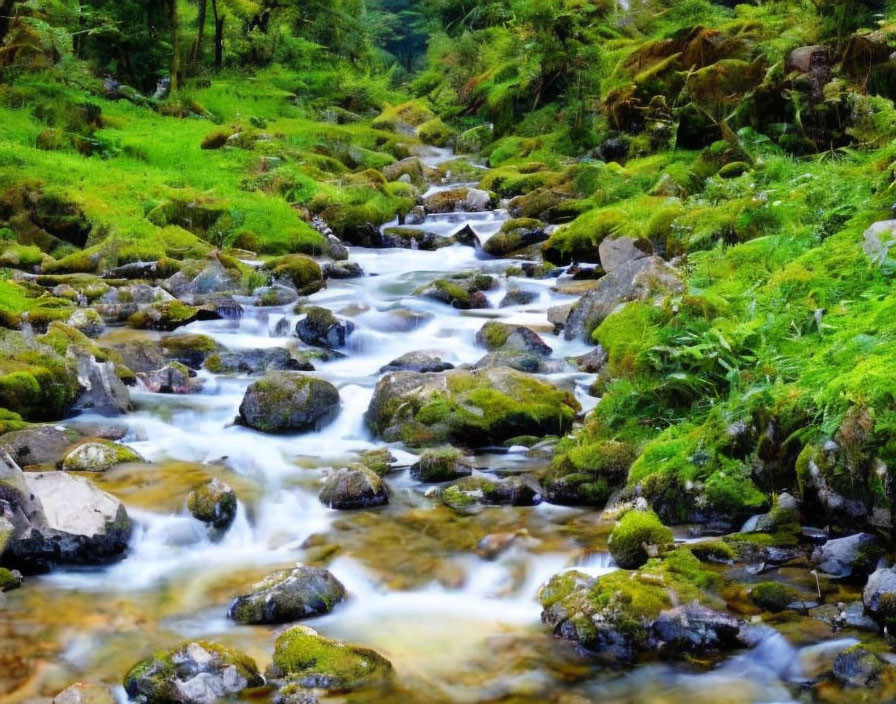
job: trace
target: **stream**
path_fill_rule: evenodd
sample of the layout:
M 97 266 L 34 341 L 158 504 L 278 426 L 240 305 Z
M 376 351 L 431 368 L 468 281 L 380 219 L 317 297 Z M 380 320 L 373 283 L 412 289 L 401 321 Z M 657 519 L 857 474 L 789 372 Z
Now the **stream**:
M 412 294 L 415 289 L 442 275 L 475 269 L 500 275 L 513 261 L 479 259 L 475 248 L 457 244 L 435 251 L 350 248 L 350 258 L 366 272 L 363 278 L 335 281 L 308 300 L 352 320 L 356 326 L 344 358 L 315 363 L 316 373 L 338 387 L 343 405 L 337 418 L 319 432 L 284 436 L 264 435 L 233 423 L 250 378 L 199 373 L 204 383 L 200 393 L 184 396 L 134 391 L 135 410 L 123 419 L 126 443 L 153 464 L 118 466 L 95 481 L 124 501 L 136 525 L 129 553 L 122 562 L 100 569 L 63 568 L 29 582 L 28 588 L 10 594 L 0 623 L 2 648 L 30 663 L 14 696 L 16 701 L 78 680 L 116 682 L 132 664 L 153 650 L 198 637 L 234 645 L 266 666 L 279 628 L 236 625 L 225 617 L 228 602 L 263 575 L 296 563 L 325 564 L 350 592 L 347 600 L 330 614 L 303 622 L 324 634 L 374 648 L 394 663 L 397 687 L 388 702 L 671 702 L 747 704 L 796 701 L 799 684 L 850 643 L 840 640 L 797 648 L 770 628 L 756 646 L 703 673 L 680 666 L 651 665 L 623 674 L 600 670 L 541 626 L 536 591 L 554 573 L 572 567 L 597 576 L 614 569 L 606 551 L 607 528 L 598 512 L 553 506 L 487 508 L 461 516 L 426 496 L 430 488 L 411 479 L 406 469 L 389 476 L 390 504 L 380 509 L 351 512 L 330 511 L 317 500 L 320 482 L 327 470 L 353 461 L 363 451 L 383 447 L 365 428 L 364 417 L 382 366 L 407 352 L 429 350 L 456 366 L 473 364 L 485 354 L 473 337 L 487 319 L 531 326 L 553 349 L 554 361 L 588 352 L 588 346 L 556 336 L 547 320 L 547 308 L 575 301 L 570 279 L 500 278 L 501 286 L 487 293 L 491 309 L 464 312 Z M 242 319 L 195 322 L 177 333 L 204 333 L 232 350 L 298 345 L 296 338 L 275 336 L 276 325 L 285 317 L 291 331 L 299 318 L 290 306 L 258 308 L 247 297 Z M 192 486 L 208 476 L 218 476 L 235 488 L 240 502 L 235 524 L 218 541 L 186 510 L 185 497 Z M 419 227 L 446 237 L 469 225 L 482 241 L 500 230 L 506 211 L 430 215 Z M 514 448 L 475 455 L 479 470 L 526 473 L 551 461 L 548 454 Z M 593 377 L 569 367 L 546 378 L 573 391 L 586 412 L 597 402 L 586 393 Z M 511 547 L 490 560 L 475 550 L 482 537 L 495 534 L 514 534 Z M 534 292 L 536 299 L 525 306 L 498 307 L 511 288 Z M 103 341 L 113 343 L 152 333 L 111 330 Z M 401 465 L 411 465 L 415 457 L 399 445 L 388 446 Z M 435 166 L 453 155 L 435 150 L 426 159 Z M 108 419 L 81 415 L 71 424 L 108 423 Z

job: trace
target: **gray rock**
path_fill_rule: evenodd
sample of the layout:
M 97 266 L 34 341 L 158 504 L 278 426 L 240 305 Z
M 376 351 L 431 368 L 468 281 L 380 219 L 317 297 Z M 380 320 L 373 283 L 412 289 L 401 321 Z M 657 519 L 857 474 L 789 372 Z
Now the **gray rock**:
M 325 480 L 319 496 L 320 502 L 332 509 L 343 510 L 353 510 L 384 505 L 388 503 L 388 494 L 385 483 L 379 475 L 365 467 L 358 466 L 337 469 L 329 474 Z
M 300 360 L 293 357 L 286 348 L 254 348 L 252 349 L 217 353 L 206 359 L 204 366 L 210 371 L 221 374 L 244 374 L 251 375 L 263 373 L 269 371 L 314 371 L 313 365 L 306 360 Z
M 531 291 L 527 291 L 520 289 L 515 289 L 507 292 L 499 304 L 500 309 L 501 308 L 531 304 L 538 299 L 538 293 Z
M 587 373 L 599 373 L 604 367 L 608 360 L 608 356 L 602 345 L 598 345 L 587 353 L 578 357 L 573 360 L 577 368 L 581 371 Z
M 172 394 L 186 394 L 198 391 L 202 385 L 202 380 L 192 376 L 189 369 L 185 366 L 175 362 L 164 366 L 160 369 L 150 372 L 137 374 L 138 379 L 145 389 L 153 393 Z
M 189 303 L 203 302 L 208 294 L 216 294 L 241 292 L 242 288 L 238 276 L 233 272 L 225 268 L 217 258 L 213 256 L 199 273 L 192 277 L 182 271 L 175 274 L 163 284 L 166 290 L 179 299 Z
M 106 441 L 92 441 L 78 445 L 66 455 L 62 463 L 62 470 L 70 471 L 102 472 L 118 464 L 144 461 L 141 456 L 126 446 Z
M 479 475 L 464 478 L 440 491 L 440 498 L 443 503 L 452 508 L 462 510 L 480 506 L 533 506 L 541 503 L 542 498 L 540 492 L 534 483 L 522 477 L 515 476 L 500 480 Z
M 327 262 L 322 266 L 325 279 L 335 279 L 340 280 L 364 277 L 364 272 L 357 262 L 335 262 L 331 263 Z
M 230 486 L 216 478 L 212 478 L 191 491 L 187 498 L 187 507 L 194 518 L 208 524 L 218 530 L 226 530 L 232 523 L 236 515 L 238 506 L 236 494 Z
M 131 405 L 129 391 L 115 374 L 114 365 L 110 362 L 98 363 L 93 355 L 71 346 L 67 351 L 66 360 L 76 368 L 78 381 L 83 390 L 73 406 L 77 410 L 91 410 L 102 413 L 115 414 L 127 413 Z
M 864 648 L 856 647 L 843 651 L 837 655 L 833 664 L 832 672 L 837 681 L 847 687 L 854 688 L 858 687 L 863 688 L 874 686 L 879 679 L 883 671 L 883 663 L 877 655 Z
M 149 704 L 215 704 L 222 699 L 230 698 L 248 688 L 264 685 L 264 681 L 252 659 L 242 654 L 219 645 L 205 642 L 190 642 L 166 653 L 158 653 L 138 663 L 125 675 L 124 689 L 132 699 Z
M 556 363 L 546 362 L 543 356 L 529 351 L 507 350 L 499 350 L 486 354 L 473 365 L 473 369 L 499 368 L 503 367 L 530 374 L 542 374 L 556 372 L 562 370 L 563 362 Z
M 409 352 L 393 360 L 388 364 L 379 369 L 379 373 L 385 373 L 399 371 L 409 371 L 423 373 L 435 373 L 453 369 L 455 365 L 443 361 L 440 357 L 422 352 Z
M 32 465 L 43 465 L 58 466 L 68 451 L 81 435 L 77 432 L 56 426 L 44 425 L 28 427 L 22 430 L 10 432 L 0 436 L 0 449 L 8 452 L 13 461 L 20 467 L 26 467 Z
M 334 417 L 339 408 L 340 400 L 337 388 L 325 380 L 290 372 L 270 372 L 263 378 L 250 385 L 245 394 L 239 410 L 241 422 L 254 429 L 270 433 L 312 430 L 321 427 Z
M 70 316 L 66 322 L 66 324 L 78 330 L 88 337 L 93 338 L 99 337 L 106 330 L 106 325 L 103 319 L 96 310 L 89 308 L 77 308 Z
M 250 593 L 237 597 L 229 607 L 228 616 L 237 623 L 252 624 L 280 624 L 329 613 L 345 596 L 345 588 L 327 569 L 316 567 L 297 566 L 293 569 L 275 573 L 253 586 Z
M 476 333 L 476 343 L 492 351 L 499 350 L 529 352 L 544 357 L 549 357 L 553 351 L 535 331 L 523 326 L 518 326 L 492 321 L 484 324 L 482 328 Z
M 599 244 L 599 257 L 601 265 L 605 272 L 610 273 L 617 270 L 622 266 L 636 260 L 645 258 L 653 253 L 651 245 L 645 240 L 624 236 L 619 237 L 607 237 Z
M 813 551 L 812 558 L 819 570 L 832 577 L 840 579 L 855 577 L 866 577 L 874 571 L 880 558 L 884 555 L 885 551 L 879 540 L 874 535 L 866 533 L 861 533 L 846 537 L 830 540 Z
M 145 340 L 138 340 L 128 342 L 117 347 L 123 362 L 130 370 L 136 373 L 152 372 L 165 366 L 167 361 L 158 343 L 153 341 Z
M 344 347 L 347 339 L 354 330 L 355 326 L 351 321 L 342 321 L 326 309 L 318 307 L 310 307 L 304 310 L 306 316 L 296 324 L 296 334 L 305 343 L 313 346 L 333 349 Z
M 650 631 L 650 647 L 660 653 L 672 653 L 678 656 L 685 653 L 701 654 L 731 650 L 740 646 L 739 635 L 741 626 L 740 621 L 731 615 L 713 610 L 698 604 L 691 604 L 661 612 L 652 625 Z
M 896 244 L 896 220 L 888 220 L 874 223 L 865 230 L 863 241 L 863 251 L 874 264 L 880 266 L 887 262 L 890 257 L 890 251 Z
M 51 704 L 116 704 L 116 700 L 110 689 L 106 686 L 83 683 L 78 683 L 72 685 L 55 696 Z
M 880 568 L 870 575 L 863 591 L 863 602 L 867 613 L 878 622 L 886 616 L 891 616 L 896 602 L 896 569 L 890 568 Z

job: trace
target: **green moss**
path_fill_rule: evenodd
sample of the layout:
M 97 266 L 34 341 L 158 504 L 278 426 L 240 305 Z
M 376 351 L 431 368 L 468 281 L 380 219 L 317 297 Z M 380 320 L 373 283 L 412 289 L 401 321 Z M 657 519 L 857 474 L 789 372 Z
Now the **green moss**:
M 423 123 L 417 129 L 417 135 L 423 143 L 439 147 L 444 147 L 455 134 L 454 130 L 443 122 L 438 118 L 434 118 Z
M 623 515 L 612 532 L 609 541 L 610 551 L 614 559 L 619 566 L 628 569 L 637 568 L 647 562 L 649 555 L 644 546 L 651 546 L 660 551 L 672 546 L 673 538 L 671 530 L 664 526 L 657 515 L 651 511 L 644 511 L 632 510 Z
M 624 486 L 629 468 L 635 456 L 633 449 L 625 443 L 614 441 L 601 441 L 572 447 L 556 457 L 543 480 L 548 497 L 554 502 L 600 506 L 605 505 L 612 492 Z
M 305 686 L 346 692 L 381 683 L 391 677 L 392 667 L 388 661 L 373 650 L 322 637 L 312 630 L 301 626 L 296 626 L 282 633 L 276 641 L 272 666 L 273 673 L 276 677 L 296 682 Z
M 18 573 L 5 568 L 0 568 L 0 592 L 7 592 L 19 588 L 22 584 L 22 576 Z M 2 552 L 2 548 L 0 548 L 0 552 Z
M 730 545 L 722 540 L 706 540 L 700 542 L 689 544 L 688 548 L 696 558 L 704 562 L 726 562 L 735 559 L 737 553 Z
M 30 421 L 59 419 L 80 394 L 80 387 L 75 376 L 66 365 L 65 360 L 50 347 L 25 340 L 20 334 L 7 332 L 0 337 L 0 406 Z
M 310 257 L 294 254 L 269 261 L 264 265 L 264 269 L 270 271 L 274 277 L 288 280 L 301 295 L 310 295 L 320 290 L 324 285 L 323 276 L 320 266 Z
M 797 600 L 799 595 L 795 589 L 785 584 L 777 582 L 761 582 L 750 589 L 749 596 L 751 601 L 762 609 L 773 612 L 779 612 L 785 610 L 789 604 Z
M 176 300 L 151 306 L 139 311 L 128 318 L 127 326 L 137 329 L 148 329 L 166 331 L 171 331 L 195 321 L 198 316 L 198 308 L 186 304 Z

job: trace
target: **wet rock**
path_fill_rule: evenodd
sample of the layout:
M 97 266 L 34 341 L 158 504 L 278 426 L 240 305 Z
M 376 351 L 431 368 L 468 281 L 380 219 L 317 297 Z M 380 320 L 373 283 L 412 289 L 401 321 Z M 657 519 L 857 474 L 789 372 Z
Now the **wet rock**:
M 491 351 L 498 350 L 513 350 L 533 353 L 545 357 L 552 355 L 552 348 L 547 345 L 538 334 L 529 328 L 493 321 L 485 323 L 476 335 L 476 343 Z
M 870 575 L 863 591 L 863 601 L 866 612 L 880 624 L 884 626 L 889 626 L 891 630 L 896 624 L 896 569 L 890 568 L 879 568 Z
M 671 654 L 678 658 L 684 654 L 701 654 L 711 652 L 723 652 L 741 647 L 739 636 L 741 625 L 739 621 L 731 615 L 710 609 L 697 603 L 662 611 L 651 626 L 649 642 L 651 647 L 661 653 Z
M 193 517 L 205 523 L 218 530 L 226 530 L 232 523 L 236 515 L 238 506 L 236 494 L 229 485 L 216 478 L 212 478 L 191 491 L 187 498 L 187 507 Z
M 419 157 L 409 157 L 383 167 L 382 172 L 386 179 L 393 182 L 401 179 L 405 176 L 409 177 L 409 181 L 415 185 L 421 187 L 437 178 L 436 172 L 425 164 Z
M 345 588 L 327 569 L 316 567 L 297 566 L 293 569 L 274 573 L 253 586 L 250 593 L 236 598 L 229 607 L 228 616 L 237 623 L 250 624 L 280 624 L 329 613 L 345 596 Z
M 279 307 L 294 304 L 299 298 L 298 293 L 291 288 L 279 285 L 274 285 L 254 290 L 254 294 L 256 298 L 255 304 L 260 307 Z
M 427 213 L 476 212 L 482 212 L 493 209 L 494 204 L 493 195 L 486 191 L 470 188 L 461 187 L 437 192 L 424 199 L 423 205 Z
M 564 329 L 564 339 L 589 339 L 593 330 L 621 304 L 632 300 L 647 300 L 656 296 L 683 291 L 683 285 L 679 274 L 659 257 L 651 256 L 627 262 L 598 281 L 593 291 L 584 295 L 574 307 L 565 322 Z
M 438 279 L 418 289 L 415 294 L 434 299 L 462 310 L 489 308 L 489 303 L 483 292 L 490 290 L 495 286 L 495 278 L 489 275 L 477 273 L 465 273 Z
M 255 382 L 248 388 L 239 409 L 240 421 L 255 430 L 271 433 L 312 430 L 320 427 L 333 418 L 338 411 L 340 402 L 339 393 L 335 386 L 324 380 L 292 372 L 270 372 L 262 379 Z
M 874 686 L 877 682 L 884 669 L 884 664 L 877 655 L 862 647 L 857 646 L 848 649 L 838 654 L 833 664 L 832 672 L 836 680 L 847 687 L 862 688 Z
M 445 505 L 458 510 L 470 509 L 479 506 L 534 506 L 541 502 L 541 494 L 529 481 L 521 477 L 511 477 L 501 480 L 496 480 L 482 476 L 472 476 L 463 479 L 441 491 L 440 498 Z
M 176 300 L 171 302 L 140 306 L 138 310 L 127 319 L 127 325 L 132 328 L 142 330 L 171 331 L 201 319 L 215 319 L 221 317 L 213 313 L 204 313 L 197 307 Z
M 131 698 L 146 704 L 214 704 L 218 701 L 238 694 L 248 688 L 265 684 L 254 661 L 249 657 L 218 644 L 198 641 L 185 644 L 173 650 L 148 657 L 132 668 L 124 678 L 124 689 Z
M 562 435 L 567 432 L 580 407 L 571 394 L 525 374 L 508 368 L 485 368 L 478 370 L 452 370 L 436 374 L 421 374 L 410 372 L 396 372 L 382 377 L 378 383 L 366 415 L 367 423 L 374 433 L 388 442 L 403 441 L 412 446 L 433 445 L 448 442 L 456 442 L 470 446 L 499 444 L 511 438 L 522 436 Z
M 645 258 L 653 253 L 653 248 L 646 240 L 633 238 L 625 236 L 604 238 L 599 245 L 599 259 L 604 272 L 609 273 L 617 270 L 624 265 Z
M 214 254 L 199 272 L 183 270 L 178 272 L 163 283 L 164 288 L 178 299 L 189 302 L 195 302 L 210 294 L 231 293 L 240 292 L 242 288 L 237 271 L 226 268 Z
M 88 337 L 93 338 L 99 337 L 106 330 L 106 324 L 102 318 L 96 310 L 89 308 L 77 308 L 71 315 L 65 323 Z
M 546 362 L 543 356 L 534 352 L 510 350 L 499 350 L 487 354 L 473 365 L 473 369 L 482 369 L 492 367 L 504 367 L 531 374 L 540 374 L 556 372 L 562 370 L 563 362 L 555 363 Z
M 275 692 L 273 696 L 273 704 L 319 704 L 320 700 L 309 690 L 298 685 L 292 684 L 288 684 Z
M 179 334 L 164 337 L 160 343 L 160 348 L 166 359 L 181 363 L 192 369 L 200 369 L 207 358 L 212 354 L 223 349 L 213 338 L 206 335 L 198 334 Z
M 145 461 L 140 455 L 126 446 L 106 441 L 89 441 L 77 446 L 66 455 L 62 463 L 62 470 L 69 471 L 102 472 L 118 464 Z
M 365 467 L 358 466 L 338 469 L 330 473 L 325 480 L 319 496 L 320 502 L 332 509 L 343 510 L 353 510 L 384 505 L 388 503 L 388 494 L 385 484 L 378 474 Z
M 392 675 L 392 664 L 373 650 L 323 637 L 313 630 L 303 626 L 295 626 L 286 631 L 277 639 L 272 663 L 268 672 L 271 679 L 286 681 L 307 688 L 315 688 L 339 692 L 349 692 L 388 681 Z
M 577 368 L 581 371 L 587 373 L 600 373 L 605 366 L 608 360 L 608 354 L 601 345 L 598 345 L 586 354 L 577 357 L 573 360 Z
M 529 305 L 538 299 L 539 295 L 535 292 L 518 289 L 514 289 L 507 292 L 499 305 L 500 308 L 525 305 Z
M 110 362 L 98 363 L 93 355 L 73 347 L 69 347 L 65 359 L 76 369 L 77 379 L 82 391 L 74 405 L 75 410 L 92 410 L 100 413 L 121 414 L 128 412 L 131 404 L 128 390 L 115 373 L 114 365 Z
M 155 341 L 147 340 L 133 340 L 121 345 L 116 348 L 120 355 L 123 363 L 132 371 L 136 373 L 143 373 L 155 371 L 164 367 L 167 361 L 160 346 Z
M 52 704 L 116 704 L 115 697 L 108 687 L 100 685 L 76 683 L 57 694 L 52 701 Z
M 69 449 L 81 437 L 78 432 L 55 426 L 45 425 L 39 425 L 3 434 L 0 438 L 0 449 L 8 452 L 14 462 L 21 467 L 34 466 L 58 466 Z
M 222 352 L 214 353 L 206 359 L 203 366 L 207 370 L 217 374 L 242 374 L 253 375 L 271 371 L 313 371 L 314 367 L 309 361 L 294 358 L 286 348 L 254 348 L 232 352 Z
M 305 343 L 313 346 L 333 349 L 344 347 L 347 339 L 355 329 L 354 322 L 340 320 L 327 309 L 318 307 L 309 307 L 304 309 L 305 317 L 296 324 L 296 334 Z
M 525 528 L 512 532 L 495 533 L 484 536 L 477 545 L 476 552 L 479 556 L 489 560 L 494 560 L 514 545 L 521 541 L 528 540 L 532 542 L 528 532 Z
M 153 393 L 172 394 L 188 394 L 198 391 L 202 385 L 202 381 L 196 378 L 186 366 L 176 362 L 172 362 L 152 372 L 137 374 L 137 378 L 145 389 Z
M 436 233 L 411 227 L 391 227 L 383 229 L 381 242 L 379 246 L 385 248 L 403 248 L 424 251 L 432 251 L 442 248 L 451 246 L 457 242 L 456 238 L 440 235 Z
M 323 274 L 326 279 L 330 279 L 343 280 L 364 277 L 364 272 L 360 265 L 354 262 L 329 262 L 323 265 Z
M 96 487 L 85 478 L 61 472 L 25 473 L 24 482 L 38 512 L 28 526 L 14 534 L 7 547 L 7 554 L 16 565 L 38 569 L 53 563 L 76 564 L 99 564 L 122 558 L 126 550 L 131 532 L 131 522 L 123 505 L 117 499 Z
M 305 296 L 313 294 L 325 286 L 322 268 L 312 258 L 299 254 L 290 254 L 270 261 L 263 266 L 265 270 L 270 271 L 275 280 L 293 286 L 298 293 Z
M 819 570 L 832 577 L 840 579 L 855 577 L 866 577 L 874 571 L 880 558 L 884 555 L 885 551 L 879 540 L 874 535 L 866 533 L 861 533 L 846 537 L 830 540 L 813 551 L 812 558 Z
M 415 480 L 426 483 L 437 483 L 449 481 L 462 477 L 469 476 L 474 468 L 460 451 L 450 446 L 428 450 L 421 455 L 419 460 L 410 467 L 410 474 Z
M 542 222 L 536 219 L 524 218 L 507 220 L 502 226 L 501 230 L 483 243 L 482 248 L 485 253 L 497 257 L 505 257 L 511 255 L 548 239 L 548 234 Z
M 380 368 L 379 373 L 386 373 L 400 371 L 409 371 L 421 373 L 432 373 L 446 371 L 454 368 L 454 365 L 443 361 L 440 357 L 428 354 L 424 352 L 409 352 L 393 360 L 388 364 Z

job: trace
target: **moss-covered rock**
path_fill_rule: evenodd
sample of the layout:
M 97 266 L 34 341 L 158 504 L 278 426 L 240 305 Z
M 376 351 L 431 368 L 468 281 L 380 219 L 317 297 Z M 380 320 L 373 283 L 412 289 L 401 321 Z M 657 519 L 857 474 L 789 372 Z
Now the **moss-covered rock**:
M 325 480 L 319 496 L 321 503 L 330 508 L 341 510 L 351 510 L 386 505 L 388 501 L 388 494 L 385 483 L 377 473 L 363 466 L 354 466 L 334 470 Z
M 216 478 L 212 478 L 192 490 L 187 497 L 187 508 L 194 517 L 218 530 L 226 530 L 232 523 L 236 515 L 238 506 L 236 493 L 229 485 Z
M 440 500 L 446 505 L 457 510 L 466 510 L 480 506 L 534 506 L 541 502 L 541 493 L 528 481 L 522 477 L 510 477 L 502 480 L 498 480 L 479 475 L 474 477 L 466 477 L 440 491 Z
M 312 258 L 299 254 L 291 254 L 271 260 L 264 265 L 264 270 L 269 271 L 275 279 L 287 282 L 293 286 L 300 295 L 310 295 L 322 289 L 325 284 L 321 268 Z
M 30 421 L 58 420 L 76 400 L 81 390 L 77 375 L 62 356 L 49 346 L 38 343 L 15 331 L 0 331 L 0 406 Z
M 463 132 L 457 137 L 455 149 L 458 154 L 476 154 L 482 151 L 485 146 L 493 140 L 493 129 L 491 125 L 480 125 Z
M 0 592 L 6 592 L 14 590 L 20 587 L 23 583 L 23 579 L 22 574 L 17 571 L 4 568 L 0 568 Z M 0 547 L 0 552 L 2 552 L 2 547 Z
M 631 510 L 624 514 L 612 531 L 609 541 L 609 548 L 615 562 L 621 567 L 627 569 L 637 568 L 646 563 L 650 557 L 657 555 L 670 548 L 673 542 L 673 536 L 671 530 L 662 524 L 658 516 L 652 511 Z
M 169 651 L 159 652 L 139 662 L 124 677 L 124 688 L 130 697 L 148 704 L 207 704 L 219 698 L 237 695 L 248 688 L 260 686 L 265 683 L 255 663 L 250 657 L 221 645 L 203 641 L 187 643 Z
M 437 483 L 450 481 L 459 477 L 468 476 L 472 473 L 472 466 L 462 452 L 450 446 L 428 449 L 422 454 L 417 462 L 411 466 L 410 473 L 413 478 L 424 483 Z
M 757 606 L 767 611 L 776 612 L 784 611 L 791 604 L 798 600 L 799 594 L 794 588 L 782 583 L 769 581 L 757 584 L 750 589 L 749 598 Z
M 144 461 L 140 455 L 124 445 L 103 440 L 91 440 L 78 445 L 65 456 L 62 462 L 62 470 L 69 471 L 103 472 L 118 464 Z
M 419 295 L 434 299 L 462 310 L 488 308 L 489 303 L 483 292 L 490 290 L 495 286 L 495 278 L 489 275 L 474 272 L 453 275 L 448 277 L 438 279 L 416 290 L 414 295 Z
M 330 311 L 321 307 L 311 306 L 300 309 L 306 316 L 296 324 L 296 333 L 301 340 L 307 344 L 318 347 L 333 349 L 344 347 L 348 338 L 354 330 L 354 322 L 339 319 Z
M 483 245 L 483 252 L 496 257 L 503 257 L 511 255 L 535 244 L 545 241 L 548 237 L 542 221 L 530 218 L 515 218 L 505 222 L 500 231 L 485 241 Z
M 349 692 L 386 683 L 392 677 L 392 664 L 373 650 L 335 640 L 324 638 L 311 629 L 303 626 L 296 626 L 281 634 L 277 640 L 269 675 L 272 679 L 295 683 L 307 688 L 317 688 L 335 692 Z
M 328 570 L 317 567 L 298 566 L 293 569 L 276 572 L 253 586 L 250 593 L 236 598 L 229 607 L 228 616 L 237 623 L 250 624 L 273 624 L 289 622 L 329 613 L 345 596 L 345 588 Z
M 324 380 L 292 372 L 270 372 L 262 379 L 251 384 L 245 394 L 239 410 L 240 421 L 253 429 L 269 433 L 304 431 L 318 428 L 333 418 L 338 411 L 340 402 L 339 393 L 335 386 Z
M 454 370 L 438 374 L 424 374 L 400 372 L 384 376 L 378 384 L 366 416 L 368 424 L 377 435 L 390 442 L 401 440 L 413 446 L 430 445 L 449 442 L 472 446 L 499 444 L 505 440 L 522 435 L 563 435 L 570 427 L 580 407 L 571 394 L 515 370 L 497 367 L 472 371 Z
M 614 491 L 624 487 L 629 469 L 635 457 L 633 450 L 628 444 L 610 440 L 606 440 L 593 443 L 578 445 L 557 456 L 543 479 L 546 499 L 553 503 L 568 505 L 586 505 L 603 507 Z
M 439 147 L 445 147 L 456 133 L 451 127 L 447 125 L 439 118 L 434 118 L 423 123 L 417 129 L 417 136 L 423 143 Z
M 200 369 L 207 358 L 212 354 L 221 350 L 221 345 L 209 336 L 200 334 L 178 334 L 164 337 L 161 341 L 160 348 L 163 354 L 169 359 L 183 364 L 192 369 Z
M 171 331 L 200 319 L 200 309 L 178 301 L 169 301 L 169 302 L 145 306 L 128 318 L 127 325 L 132 328 L 165 331 Z
M 490 351 L 505 350 L 529 352 L 546 357 L 550 356 L 553 351 L 536 332 L 529 328 L 495 321 L 491 321 L 484 324 L 482 328 L 476 333 L 476 342 Z

